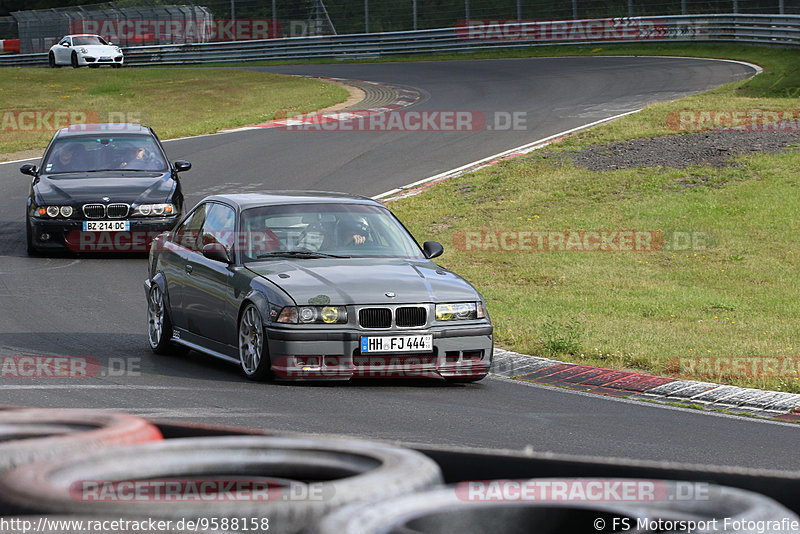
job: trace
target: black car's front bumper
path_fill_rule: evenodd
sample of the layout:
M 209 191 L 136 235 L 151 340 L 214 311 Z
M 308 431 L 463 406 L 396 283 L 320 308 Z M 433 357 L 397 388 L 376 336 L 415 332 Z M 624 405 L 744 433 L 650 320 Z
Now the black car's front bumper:
M 435 378 L 477 380 L 487 375 L 491 364 L 493 347 L 493 330 L 491 324 L 440 327 L 418 330 L 399 331 L 395 330 L 382 332 L 345 329 L 331 330 L 316 329 L 310 330 L 274 328 L 270 325 L 265 326 L 273 372 L 278 379 L 295 380 L 318 380 L 322 379 L 345 380 L 352 378 Z M 361 336 L 396 336 L 433 334 L 433 352 L 361 354 Z
M 83 232 L 83 220 L 73 219 L 53 219 L 33 217 L 29 219 L 31 235 L 31 245 L 38 250 L 69 250 L 75 252 L 101 253 L 116 252 L 131 252 L 138 253 L 147 252 L 154 237 L 160 233 L 173 229 L 180 215 L 170 217 L 136 218 L 127 219 L 130 223 L 130 231 L 121 231 Z

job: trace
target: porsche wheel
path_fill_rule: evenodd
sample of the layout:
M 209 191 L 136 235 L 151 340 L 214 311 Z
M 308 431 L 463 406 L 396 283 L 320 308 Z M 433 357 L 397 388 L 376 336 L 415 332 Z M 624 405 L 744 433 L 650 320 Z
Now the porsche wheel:
M 50 52 L 48 58 L 48 63 L 50 68 L 56 68 L 60 66 L 55 62 L 55 57 L 53 52 Z
M 241 315 L 239 322 L 239 354 L 240 366 L 247 377 L 253 380 L 264 380 L 270 377 L 271 371 L 271 362 L 267 353 L 262 316 L 254 304 L 248 304 Z
M 73 68 L 78 68 L 81 66 L 80 65 L 78 61 L 78 57 L 76 52 L 73 52 L 71 58 L 71 64 Z

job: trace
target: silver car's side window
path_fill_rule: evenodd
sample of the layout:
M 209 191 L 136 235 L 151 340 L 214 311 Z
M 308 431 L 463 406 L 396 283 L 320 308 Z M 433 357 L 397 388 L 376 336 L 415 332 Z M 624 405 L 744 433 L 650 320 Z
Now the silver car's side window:
M 173 237 L 173 242 L 181 246 L 190 250 L 198 251 L 198 240 L 201 230 L 206 219 L 206 216 L 209 206 L 208 202 L 197 207 L 192 213 L 177 229 Z
M 235 213 L 233 209 L 227 206 L 220 204 L 212 203 L 207 211 L 205 220 L 203 224 L 200 238 L 199 249 L 210 243 L 220 243 L 228 252 L 232 251 L 235 238 Z

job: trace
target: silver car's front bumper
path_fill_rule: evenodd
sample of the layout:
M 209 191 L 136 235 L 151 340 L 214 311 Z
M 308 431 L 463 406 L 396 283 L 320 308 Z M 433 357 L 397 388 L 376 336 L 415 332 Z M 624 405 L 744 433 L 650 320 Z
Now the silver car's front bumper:
M 392 331 L 390 335 L 433 335 L 433 350 L 429 352 L 361 354 L 361 337 L 367 335 L 382 335 L 378 333 L 340 329 L 335 331 L 318 329 L 310 330 L 270 328 L 265 328 L 273 371 L 277 379 L 296 380 L 318 380 L 322 379 L 345 380 L 352 378 L 429 378 L 477 380 L 487 375 L 491 364 L 493 347 L 493 330 L 490 324 L 475 325 L 407 331 Z

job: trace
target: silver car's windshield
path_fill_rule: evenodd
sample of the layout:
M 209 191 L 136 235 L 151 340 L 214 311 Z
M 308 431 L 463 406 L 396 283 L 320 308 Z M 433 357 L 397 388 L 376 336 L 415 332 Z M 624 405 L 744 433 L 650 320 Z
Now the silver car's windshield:
M 167 164 L 153 137 L 139 135 L 99 136 L 73 137 L 58 140 L 50 149 L 42 167 L 44 172 L 50 174 L 117 170 L 152 171 L 164 172 L 167 168 Z
M 79 46 L 102 45 L 108 45 L 108 43 L 102 38 L 98 36 L 90 36 L 79 36 L 73 37 L 73 46 Z
M 238 240 L 244 261 L 255 261 L 287 256 L 313 258 L 321 257 L 397 257 L 423 259 L 424 255 L 410 234 L 387 209 L 377 206 L 344 203 L 338 204 L 308 203 L 253 208 L 243 211 L 241 224 L 242 238 Z

